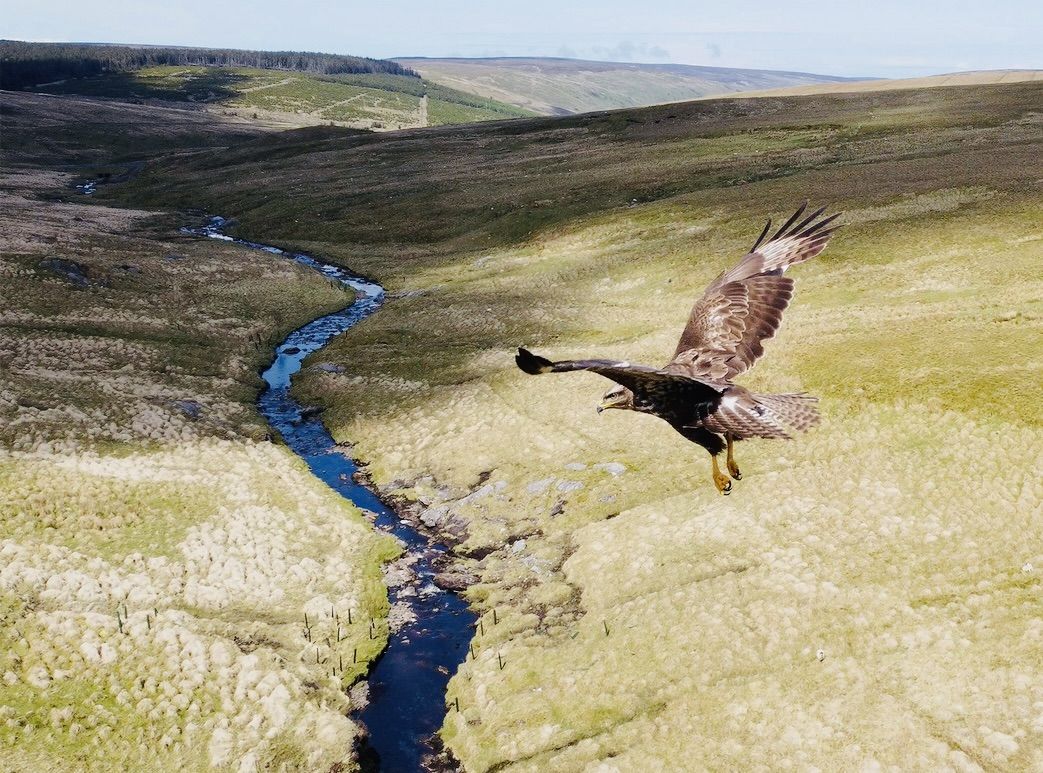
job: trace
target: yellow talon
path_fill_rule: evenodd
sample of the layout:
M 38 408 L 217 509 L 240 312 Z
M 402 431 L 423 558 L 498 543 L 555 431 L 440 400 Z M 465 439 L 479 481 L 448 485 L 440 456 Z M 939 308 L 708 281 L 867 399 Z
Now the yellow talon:
M 723 474 L 719 468 L 718 461 L 716 456 L 712 456 L 712 474 L 715 486 L 721 495 L 727 495 L 731 492 L 732 484 L 728 476 Z
M 727 458 L 726 462 L 728 471 L 732 478 L 736 480 L 741 480 L 742 475 L 734 459 L 733 451 L 734 443 L 732 438 L 729 434 L 727 437 Z

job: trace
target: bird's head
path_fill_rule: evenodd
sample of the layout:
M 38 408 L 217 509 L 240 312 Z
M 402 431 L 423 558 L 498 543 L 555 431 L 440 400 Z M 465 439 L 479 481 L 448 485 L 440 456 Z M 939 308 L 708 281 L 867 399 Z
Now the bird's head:
M 635 410 L 634 399 L 634 395 L 632 391 L 620 385 L 614 387 L 606 392 L 597 408 L 598 414 L 607 409 L 612 409 Z

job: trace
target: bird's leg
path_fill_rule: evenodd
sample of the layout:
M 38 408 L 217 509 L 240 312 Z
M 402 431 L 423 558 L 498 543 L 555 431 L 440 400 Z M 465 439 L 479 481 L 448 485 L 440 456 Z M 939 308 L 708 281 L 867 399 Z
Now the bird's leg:
M 742 475 L 734 459 L 734 442 L 732 436 L 730 435 L 726 435 L 727 445 L 727 457 L 726 462 L 728 471 L 732 478 L 736 480 L 741 480 Z
M 718 462 L 717 455 L 711 455 L 712 465 L 712 472 L 713 480 L 718 491 L 723 495 L 728 495 L 732 487 L 732 483 L 728 476 L 722 473 L 719 467 Z

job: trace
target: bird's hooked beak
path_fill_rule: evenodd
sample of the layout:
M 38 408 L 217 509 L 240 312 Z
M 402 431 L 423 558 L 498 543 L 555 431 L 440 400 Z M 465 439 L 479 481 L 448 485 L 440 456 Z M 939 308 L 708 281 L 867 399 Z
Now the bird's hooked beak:
M 596 409 L 599 414 L 608 409 L 619 408 L 623 408 L 627 400 L 624 393 L 606 395 Z

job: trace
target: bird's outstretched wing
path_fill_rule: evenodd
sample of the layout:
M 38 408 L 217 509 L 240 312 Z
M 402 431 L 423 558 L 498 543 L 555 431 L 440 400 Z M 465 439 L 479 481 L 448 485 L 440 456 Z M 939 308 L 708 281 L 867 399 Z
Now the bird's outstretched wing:
M 675 397 L 683 397 L 693 403 L 715 403 L 724 387 L 715 385 L 687 374 L 670 372 L 652 367 L 611 360 L 572 360 L 553 362 L 520 347 L 515 358 L 520 369 L 532 375 L 555 372 L 590 371 L 603 376 L 631 390 L 636 394 L 654 399 L 668 394 Z
M 694 306 L 668 369 L 715 381 L 729 380 L 748 370 L 763 353 L 763 341 L 775 335 L 793 292 L 793 281 L 783 274 L 789 266 L 808 260 L 821 252 L 838 226 L 828 227 L 840 214 L 820 218 L 825 206 L 798 222 L 807 206 L 807 201 L 768 239 L 771 219 L 751 249 L 736 266 L 717 277 Z

